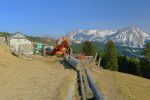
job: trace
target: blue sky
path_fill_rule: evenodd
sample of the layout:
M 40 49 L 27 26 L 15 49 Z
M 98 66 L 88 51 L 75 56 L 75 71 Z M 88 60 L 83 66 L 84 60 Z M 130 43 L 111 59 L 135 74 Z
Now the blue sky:
M 29 35 L 44 36 L 49 36 L 56 37 L 61 36 L 66 34 L 67 32 L 72 31 L 79 29 L 104 29 L 117 30 L 117 29 L 125 27 L 129 25 L 133 25 L 137 26 L 141 28 L 145 31 L 150 33 L 150 0 L 0 0 L 0 31 L 16 32 L 18 31 Z

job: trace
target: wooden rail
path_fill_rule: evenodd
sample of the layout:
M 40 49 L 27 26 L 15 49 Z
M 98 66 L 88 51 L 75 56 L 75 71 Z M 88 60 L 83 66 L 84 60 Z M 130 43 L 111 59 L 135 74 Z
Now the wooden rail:
M 72 56 L 68 55 L 66 55 L 65 54 L 64 59 L 70 66 L 71 64 L 71 68 L 72 67 L 77 71 L 80 83 L 79 84 L 81 94 L 81 98 L 82 100 L 86 100 L 85 89 L 85 87 L 83 81 L 83 75 L 81 74 L 84 74 L 84 70 L 87 78 L 87 81 L 89 86 L 92 91 L 92 92 L 94 95 L 94 99 L 97 100 L 103 100 L 103 96 L 101 92 L 97 86 L 96 85 L 93 78 L 92 79 L 92 75 L 90 73 L 89 69 L 87 67 L 80 64 L 79 61 Z
M 90 73 L 89 69 L 86 67 L 85 68 L 88 81 L 89 84 L 92 91 L 94 95 L 95 100 L 103 100 L 103 96 L 101 92 L 98 87 L 97 87 L 91 74 Z

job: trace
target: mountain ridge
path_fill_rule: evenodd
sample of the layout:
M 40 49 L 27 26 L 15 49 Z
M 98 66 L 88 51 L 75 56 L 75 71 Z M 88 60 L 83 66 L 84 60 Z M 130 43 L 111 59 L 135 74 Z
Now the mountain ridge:
M 101 30 L 97 29 L 91 30 L 79 30 L 67 33 L 66 37 L 70 40 L 80 43 L 81 42 L 88 41 L 86 40 L 91 41 L 96 41 L 105 43 L 106 42 L 109 40 L 113 40 L 117 45 L 133 47 L 133 48 L 135 47 L 142 48 L 144 45 L 146 41 L 150 41 L 150 34 L 143 31 L 139 28 L 135 26 L 128 26 L 128 27 L 120 29 L 116 31 L 106 30 Z

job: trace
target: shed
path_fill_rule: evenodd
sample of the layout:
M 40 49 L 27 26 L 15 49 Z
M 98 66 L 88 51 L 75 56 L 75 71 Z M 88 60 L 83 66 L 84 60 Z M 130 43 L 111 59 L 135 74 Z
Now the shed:
M 20 33 L 17 33 L 15 34 L 10 37 L 9 38 L 9 45 L 10 45 L 13 52 L 19 54 L 25 54 L 25 55 L 29 54 L 33 54 L 33 47 L 32 42 L 30 42 L 27 38 L 27 37 Z

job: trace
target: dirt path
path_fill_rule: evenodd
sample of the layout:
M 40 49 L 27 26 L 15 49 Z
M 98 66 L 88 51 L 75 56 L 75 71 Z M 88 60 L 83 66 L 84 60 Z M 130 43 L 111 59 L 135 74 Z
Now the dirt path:
M 31 59 L 19 58 L 16 57 L 10 54 L 9 48 L 0 45 L 0 53 L 1 51 L 0 60 L 0 100 L 61 100 L 66 100 L 66 97 L 70 88 L 71 82 L 74 81 L 76 74 L 74 70 L 70 69 L 69 70 L 67 66 L 63 61 L 62 63 L 62 58 L 50 57 L 52 58 L 39 57 L 35 57 Z

